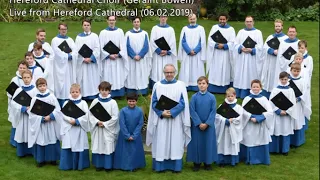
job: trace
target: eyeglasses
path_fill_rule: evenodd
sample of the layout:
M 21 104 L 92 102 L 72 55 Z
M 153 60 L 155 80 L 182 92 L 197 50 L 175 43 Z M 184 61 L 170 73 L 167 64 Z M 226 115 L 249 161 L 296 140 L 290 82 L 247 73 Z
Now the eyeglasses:
M 166 74 L 175 74 L 175 72 L 163 72 Z

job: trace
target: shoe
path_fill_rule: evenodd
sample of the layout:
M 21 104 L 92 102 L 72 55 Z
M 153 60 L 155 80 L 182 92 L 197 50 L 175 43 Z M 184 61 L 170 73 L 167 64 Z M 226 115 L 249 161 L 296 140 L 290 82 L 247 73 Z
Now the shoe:
M 102 168 L 96 168 L 96 171 L 102 171 L 104 169 Z
M 113 170 L 111 169 L 104 169 L 106 173 L 107 172 L 109 172 Z
M 200 170 L 200 168 L 201 164 L 198 164 L 194 163 L 193 171 L 196 172 Z
M 205 170 L 210 171 L 212 170 L 212 168 L 211 164 L 205 164 L 204 167 Z
M 172 171 L 172 173 L 176 173 L 177 174 L 182 172 L 180 171 Z
M 288 152 L 284 153 L 282 153 L 282 155 L 287 156 L 288 156 Z
M 37 167 L 43 167 L 45 164 L 45 162 L 40 162 L 42 163 L 37 163 Z
M 57 165 L 57 162 L 55 161 L 51 161 L 50 164 L 53 165 Z
M 220 164 L 219 166 L 220 168 L 224 168 L 224 164 Z

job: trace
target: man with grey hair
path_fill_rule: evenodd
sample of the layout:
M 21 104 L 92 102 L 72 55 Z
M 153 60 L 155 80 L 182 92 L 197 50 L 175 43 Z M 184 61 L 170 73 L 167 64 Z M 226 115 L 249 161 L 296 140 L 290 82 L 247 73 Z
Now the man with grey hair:
M 150 106 L 150 110 L 148 120 L 146 143 L 149 147 L 152 143 L 152 156 L 153 160 L 152 167 L 157 172 L 162 172 L 168 170 L 170 170 L 175 173 L 179 173 L 182 169 L 184 149 L 191 140 L 190 119 L 188 96 L 184 82 L 175 79 L 176 71 L 174 64 L 165 64 L 163 72 L 166 78 L 154 84 L 152 95 L 152 102 Z M 176 102 L 177 105 L 169 109 L 163 109 L 158 107 L 157 104 L 162 103 L 159 99 L 168 98 Z

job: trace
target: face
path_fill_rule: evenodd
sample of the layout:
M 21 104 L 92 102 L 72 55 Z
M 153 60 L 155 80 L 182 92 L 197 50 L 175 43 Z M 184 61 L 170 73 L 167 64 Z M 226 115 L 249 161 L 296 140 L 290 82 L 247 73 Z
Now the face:
M 281 85 L 286 85 L 288 81 L 288 77 L 283 77 L 285 78 L 280 78 L 280 81 Z
M 247 17 L 245 20 L 245 24 L 248 29 L 249 29 L 253 28 L 254 22 L 252 17 Z
M 115 16 L 110 16 L 107 21 L 109 27 L 114 27 L 115 26 L 116 20 Z
M 137 17 L 133 22 L 133 26 L 135 29 L 139 29 L 140 27 L 141 22 L 140 21 Z
M 165 79 L 169 81 L 173 80 L 175 75 L 175 68 L 171 66 L 167 66 L 164 70 Z
M 160 16 L 159 20 L 160 18 L 160 24 L 166 24 L 167 20 L 167 17 L 165 16 Z
M 91 24 L 87 22 L 83 22 L 82 27 L 85 32 L 90 32 L 91 30 Z
M 295 69 L 291 69 L 290 73 L 291 71 L 291 73 L 294 77 L 298 77 L 300 73 L 300 70 Z
M 25 85 L 29 85 L 31 83 L 32 79 L 31 75 L 26 73 L 24 73 L 22 77 L 22 79 Z
M 43 51 L 43 49 L 33 49 L 33 51 L 36 56 L 40 56 Z
M 276 33 L 280 33 L 282 31 L 283 27 L 284 26 L 280 23 L 276 23 L 274 24 L 275 26 L 275 31 Z
M 71 96 L 73 99 L 77 99 L 79 97 L 80 93 L 80 89 L 78 88 L 72 88 L 70 91 Z
M 108 90 L 99 90 L 100 93 L 102 97 L 107 97 L 110 93 L 110 91 Z
M 305 54 L 306 48 L 304 44 L 303 43 L 302 45 L 298 47 L 299 52 L 303 54 L 304 52 Z
M 38 33 L 40 34 L 36 35 L 36 39 L 41 42 L 44 42 L 45 41 L 46 33 L 47 32 L 40 32 Z
M 208 86 L 207 82 L 204 80 L 198 82 L 198 87 L 201 92 L 205 92 L 207 90 Z
M 47 89 L 47 85 L 45 84 L 41 84 L 37 86 L 38 90 L 42 93 L 44 93 Z
M 304 58 L 298 57 L 294 59 L 294 62 L 300 64 L 302 63 L 303 59 Z
M 23 64 L 20 64 L 18 68 L 19 73 L 21 76 L 21 73 L 25 70 L 27 70 L 27 66 Z
M 197 19 L 195 14 L 192 15 L 192 16 L 188 18 L 189 23 L 192 24 L 196 24 Z
M 261 88 L 260 84 L 258 83 L 253 83 L 251 87 L 251 91 L 252 90 L 254 94 L 258 94 L 260 92 Z
M 288 32 L 287 34 L 290 39 L 295 39 L 297 34 L 296 29 L 294 28 L 290 28 L 289 27 Z
M 60 25 L 59 30 L 59 34 L 63 36 L 66 36 L 67 32 L 67 27 L 63 26 L 65 25 Z
M 34 62 L 34 60 L 33 56 L 26 56 L 25 59 L 30 67 L 31 66 L 32 66 Z
M 128 105 L 130 108 L 134 108 L 136 106 L 137 102 L 136 100 L 130 99 L 128 100 L 127 101 Z
M 219 19 L 219 23 L 222 27 L 223 26 L 227 23 L 227 18 L 224 16 L 220 16 Z
M 228 93 L 227 92 L 226 97 L 228 101 L 229 102 L 233 102 L 235 100 L 236 96 L 232 93 Z

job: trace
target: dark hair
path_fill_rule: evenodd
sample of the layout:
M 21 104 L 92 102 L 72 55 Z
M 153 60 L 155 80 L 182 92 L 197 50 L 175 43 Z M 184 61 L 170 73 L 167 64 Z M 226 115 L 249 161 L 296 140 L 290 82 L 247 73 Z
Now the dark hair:
M 249 18 L 253 18 L 252 19 L 254 22 L 254 17 L 250 15 L 248 15 L 248 17 L 247 15 L 245 19 Z
M 287 72 L 284 71 L 279 74 L 279 79 L 281 79 L 287 77 L 288 79 L 289 75 Z
M 141 17 L 137 16 L 136 16 L 132 18 L 132 22 L 136 20 L 137 19 L 139 19 L 140 23 L 142 21 Z
M 298 47 L 301 47 L 303 44 L 307 49 L 307 41 L 305 40 L 300 40 L 298 43 Z
M 33 53 L 31 52 L 26 52 L 24 56 L 26 59 L 27 56 L 31 56 L 34 57 Z
M 297 30 L 296 26 L 292 25 L 288 27 L 288 31 L 290 28 L 294 28 L 297 32 Z
M 254 83 L 255 83 L 259 84 L 262 89 L 262 84 L 260 80 L 256 79 L 255 79 L 251 81 L 251 88 Z
M 60 28 L 61 25 L 64 26 L 68 29 L 68 27 L 66 23 L 61 23 L 63 22 L 59 23 L 58 28 L 59 30 Z
M 209 83 L 208 78 L 204 76 L 200 76 L 197 80 L 197 83 L 202 81 L 205 80 L 208 85 Z
M 109 20 L 110 17 L 114 16 L 115 18 L 115 20 L 117 20 L 117 16 L 115 15 L 109 15 L 111 16 L 107 16 L 107 20 Z
M 228 18 L 229 20 L 229 15 L 227 13 L 223 12 L 224 13 L 220 13 L 218 16 L 218 20 L 221 16 L 225 16 L 227 20 Z
M 129 93 L 126 98 L 128 100 L 136 100 L 137 102 L 138 98 L 138 95 L 135 93 Z
M 22 60 L 18 62 L 18 68 L 21 64 L 27 66 L 28 68 L 28 64 L 26 60 Z
M 106 90 L 111 91 L 111 84 L 110 83 L 106 81 L 102 81 L 99 85 L 98 87 L 99 91 L 102 90 Z
M 43 49 L 42 47 L 42 43 L 40 42 L 36 42 L 35 44 L 34 42 L 33 49 L 38 49 L 36 50 Z
M 82 26 L 84 22 L 86 22 L 90 24 L 91 26 L 91 20 L 89 19 L 83 19 L 82 24 Z
M 43 78 L 38 78 L 36 81 L 36 87 L 38 87 L 38 86 L 43 84 L 47 85 L 47 81 Z
M 294 69 L 297 70 L 301 71 L 301 65 L 297 63 L 292 63 L 290 66 L 290 71 Z

